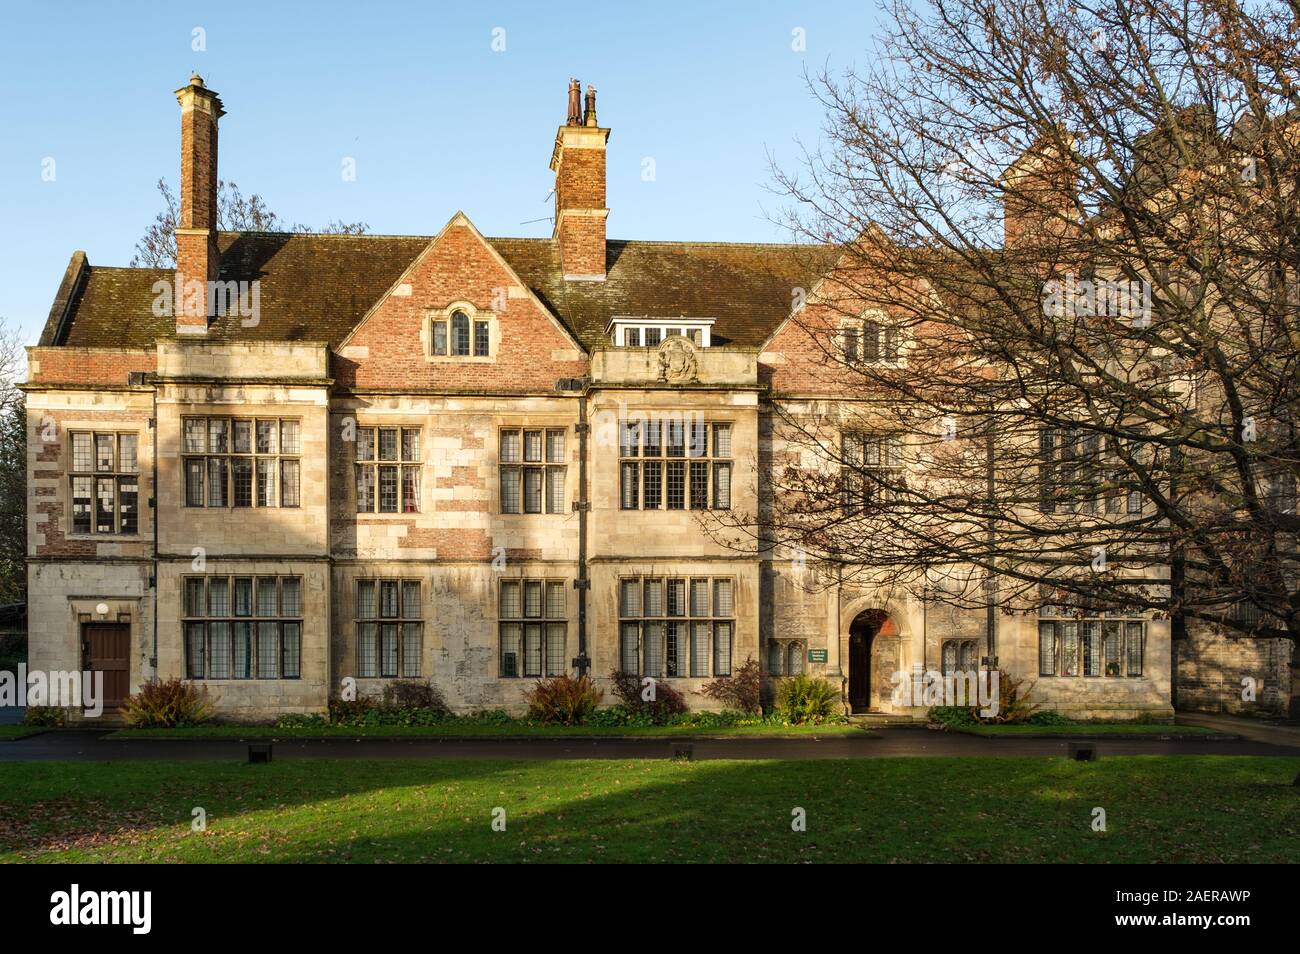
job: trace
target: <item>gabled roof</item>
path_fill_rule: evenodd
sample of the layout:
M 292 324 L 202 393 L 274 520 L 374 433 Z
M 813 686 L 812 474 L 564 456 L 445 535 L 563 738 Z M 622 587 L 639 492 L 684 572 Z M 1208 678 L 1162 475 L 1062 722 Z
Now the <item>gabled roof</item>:
M 489 242 L 551 311 L 587 348 L 601 344 L 612 316 L 714 317 L 713 342 L 757 347 L 789 312 L 795 288 L 810 289 L 820 273 L 833 263 L 833 251 L 821 246 L 766 244 L 609 241 L 606 282 L 564 281 L 555 244 L 550 239 L 489 238 Z M 260 322 L 244 328 L 236 316 L 215 318 L 208 335 L 217 338 L 326 341 L 336 347 L 425 249 L 433 237 L 294 233 L 222 233 L 219 237 L 221 281 L 260 281 Z M 44 346 L 151 348 L 157 338 L 175 337 L 174 320 L 153 315 L 154 284 L 175 279 L 172 269 L 101 267 L 74 258 L 68 273 L 81 270 L 80 282 L 65 276 L 67 305 L 53 310 L 39 342 Z

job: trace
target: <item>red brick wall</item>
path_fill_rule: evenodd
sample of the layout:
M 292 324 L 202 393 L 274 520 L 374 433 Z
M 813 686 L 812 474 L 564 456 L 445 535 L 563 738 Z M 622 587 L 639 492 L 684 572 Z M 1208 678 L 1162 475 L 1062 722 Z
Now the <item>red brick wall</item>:
M 412 285 L 410 297 L 388 296 L 345 344 L 345 348 L 368 348 L 365 357 L 335 357 L 333 372 L 340 387 L 405 389 L 426 388 L 553 392 L 557 378 L 581 376 L 588 370 L 585 355 L 575 360 L 556 360 L 553 351 L 579 352 L 579 348 L 531 297 L 509 297 L 507 289 L 519 283 L 472 228 L 464 223 L 450 225 L 404 280 Z M 461 300 L 470 302 L 480 313 L 494 312 L 500 331 L 499 347 L 491 362 L 461 359 L 429 361 L 421 332 L 431 312 Z
M 36 347 L 28 349 L 29 379 L 30 383 L 51 384 L 101 385 L 113 387 L 127 386 L 129 373 L 135 371 L 152 372 L 156 370 L 156 352 L 141 350 L 119 350 L 58 347 Z

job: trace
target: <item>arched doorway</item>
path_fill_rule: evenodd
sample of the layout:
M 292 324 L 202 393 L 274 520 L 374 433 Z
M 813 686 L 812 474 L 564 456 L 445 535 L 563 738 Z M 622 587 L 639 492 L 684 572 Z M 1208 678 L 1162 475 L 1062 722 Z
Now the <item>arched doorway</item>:
M 884 637 L 892 644 L 897 641 L 888 639 L 898 635 L 897 627 L 884 610 L 870 609 L 859 613 L 852 621 L 849 631 L 849 702 L 852 712 L 864 712 L 878 710 L 881 705 L 881 693 L 873 690 L 873 682 L 888 681 L 892 673 L 873 673 L 873 669 L 881 668 L 881 664 L 886 661 L 878 650 L 877 637 Z

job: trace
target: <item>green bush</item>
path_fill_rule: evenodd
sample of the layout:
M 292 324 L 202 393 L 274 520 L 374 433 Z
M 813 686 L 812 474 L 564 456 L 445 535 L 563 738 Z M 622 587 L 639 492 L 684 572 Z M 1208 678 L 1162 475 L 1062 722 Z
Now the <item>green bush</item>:
M 947 706 L 931 707 L 928 712 L 928 718 L 930 723 L 948 727 L 970 726 L 976 724 L 976 720 L 969 707 Z
M 1027 719 L 1028 724 L 1039 726 L 1067 726 L 1073 724 L 1072 720 L 1056 710 L 1048 709 L 1034 712 Z
M 151 680 L 143 684 L 138 692 L 127 697 L 122 711 L 129 726 L 141 728 L 171 727 L 199 725 L 212 720 L 212 709 L 206 690 L 189 681 L 174 677 L 165 681 Z
M 567 674 L 537 681 L 525 694 L 531 718 L 543 724 L 580 725 L 596 710 L 604 694 L 588 676 L 576 677 Z
M 25 714 L 25 723 L 32 726 L 47 727 L 63 727 L 66 722 L 66 712 L 64 708 L 55 706 L 27 706 Z
M 840 693 L 829 681 L 804 674 L 782 679 L 777 692 L 777 707 L 793 725 L 808 724 L 820 725 L 832 719 L 839 713 Z
M 326 726 L 330 724 L 329 717 L 318 714 L 295 714 L 282 714 L 276 719 L 275 726 L 279 728 L 313 728 Z
M 406 709 L 439 710 L 445 713 L 449 711 L 441 691 L 428 680 L 422 682 L 412 681 L 396 681 L 386 684 L 383 689 L 381 699 L 383 706 L 388 709 Z

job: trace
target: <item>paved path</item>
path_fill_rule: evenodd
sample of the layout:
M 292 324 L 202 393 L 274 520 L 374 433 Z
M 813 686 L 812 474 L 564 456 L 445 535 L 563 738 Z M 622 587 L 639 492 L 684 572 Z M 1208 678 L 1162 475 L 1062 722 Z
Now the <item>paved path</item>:
M 1178 713 L 1175 721 L 1179 724 L 1206 727 L 1243 737 L 1248 740 L 1281 745 L 1288 745 L 1300 747 L 1300 725 L 1291 725 L 1223 714 L 1195 713 Z
M 780 739 L 733 738 L 691 741 L 695 759 L 787 759 L 964 756 L 973 757 L 1066 756 L 1069 742 L 1065 739 L 987 738 L 908 727 L 888 727 L 871 736 Z M 670 758 L 682 743 L 664 739 L 526 739 L 281 740 L 274 743 L 274 758 L 361 758 L 516 759 L 520 760 Z M 247 743 L 229 740 L 107 739 L 101 730 L 58 730 L 16 741 L 0 742 L 0 761 L 40 760 L 111 761 L 134 759 L 175 760 L 247 760 Z M 1300 748 L 1250 741 L 1161 740 L 1150 738 L 1098 739 L 1099 755 L 1252 755 L 1300 757 Z

